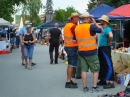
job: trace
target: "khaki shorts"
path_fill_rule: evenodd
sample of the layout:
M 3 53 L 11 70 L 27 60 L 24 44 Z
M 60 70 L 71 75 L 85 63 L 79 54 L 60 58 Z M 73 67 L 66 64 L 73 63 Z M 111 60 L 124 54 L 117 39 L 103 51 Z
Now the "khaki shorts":
M 88 56 L 80 56 L 79 54 L 79 58 L 78 56 L 81 66 L 81 71 L 84 72 L 88 72 L 89 71 L 89 67 L 92 73 L 99 72 L 100 71 L 100 67 L 99 60 L 97 54 L 96 55 Z

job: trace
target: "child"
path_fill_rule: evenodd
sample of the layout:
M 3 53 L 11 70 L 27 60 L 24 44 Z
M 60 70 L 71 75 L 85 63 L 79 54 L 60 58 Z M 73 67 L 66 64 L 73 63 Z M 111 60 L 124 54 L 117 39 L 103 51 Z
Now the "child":
M 64 47 L 62 43 L 59 48 L 59 57 L 60 59 L 65 60 L 65 59 L 67 55 L 66 50 L 65 52 Z

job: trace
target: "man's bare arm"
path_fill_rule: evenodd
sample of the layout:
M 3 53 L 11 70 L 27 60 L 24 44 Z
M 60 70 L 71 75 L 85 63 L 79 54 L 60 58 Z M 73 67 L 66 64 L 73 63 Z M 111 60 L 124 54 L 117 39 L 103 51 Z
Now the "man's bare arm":
M 47 40 L 47 46 L 49 43 L 49 41 L 51 37 L 51 35 L 52 34 L 48 33 Z
M 101 33 L 105 32 L 104 31 L 100 25 L 96 23 L 95 19 L 93 18 L 92 17 L 92 22 L 96 27 L 101 28 L 102 32 Z
M 60 34 L 60 38 L 59 36 L 61 42 L 62 42 L 63 45 L 63 41 L 62 34 Z
M 20 33 L 20 40 L 22 46 L 23 44 L 23 37 Z

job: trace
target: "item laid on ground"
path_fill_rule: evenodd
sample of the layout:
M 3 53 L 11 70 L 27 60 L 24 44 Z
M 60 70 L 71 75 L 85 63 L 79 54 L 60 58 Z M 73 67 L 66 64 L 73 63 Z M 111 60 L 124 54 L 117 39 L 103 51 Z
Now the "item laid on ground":
M 128 87 L 127 86 L 124 92 L 127 97 L 130 97 L 130 88 Z
M 98 97 L 130 97 L 130 88 L 129 87 L 125 87 L 127 88 L 123 91 L 119 92 L 115 95 L 111 94 L 110 95 L 108 94 L 98 95 Z
M 45 40 L 44 39 L 41 41 L 41 45 L 44 45 L 45 44 Z
M 16 45 L 13 45 L 13 49 L 16 49 L 17 48 Z
M 0 54 L 9 54 L 11 52 L 8 50 L 0 50 Z
M 110 95 L 106 94 L 102 94 L 104 95 L 98 95 L 98 97 L 110 97 Z
M 68 65 L 68 61 L 66 61 L 65 64 Z
M 125 87 L 126 85 L 127 87 L 130 80 L 130 74 L 127 74 L 126 77 L 126 79 L 124 83 Z
M 125 76 L 122 74 L 118 74 L 116 75 L 117 81 L 117 83 L 121 85 L 124 85 L 125 80 Z

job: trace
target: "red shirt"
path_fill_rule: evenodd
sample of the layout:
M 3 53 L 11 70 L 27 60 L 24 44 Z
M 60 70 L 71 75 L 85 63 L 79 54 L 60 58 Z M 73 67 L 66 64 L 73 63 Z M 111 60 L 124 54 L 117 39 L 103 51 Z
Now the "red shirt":
M 69 22 L 75 24 L 71 27 L 71 31 L 74 36 L 75 33 L 75 29 L 77 25 L 78 24 L 76 24 L 72 22 Z

